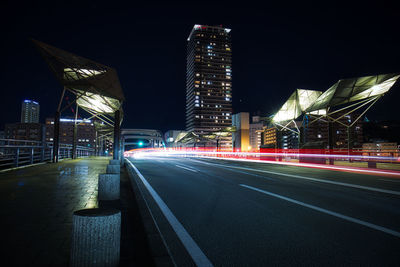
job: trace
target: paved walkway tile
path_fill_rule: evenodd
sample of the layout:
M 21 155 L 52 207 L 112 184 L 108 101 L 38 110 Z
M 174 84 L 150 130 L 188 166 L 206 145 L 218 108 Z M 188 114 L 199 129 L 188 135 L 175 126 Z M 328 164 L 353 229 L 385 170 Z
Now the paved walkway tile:
M 68 266 L 72 225 L 72 214 L 75 210 L 98 207 L 97 195 L 98 173 L 105 173 L 109 158 L 103 157 L 61 161 L 56 164 L 46 164 L 0 173 L 0 218 L 1 222 L 0 239 L 3 246 L 1 262 L 10 266 L 14 265 L 39 266 Z

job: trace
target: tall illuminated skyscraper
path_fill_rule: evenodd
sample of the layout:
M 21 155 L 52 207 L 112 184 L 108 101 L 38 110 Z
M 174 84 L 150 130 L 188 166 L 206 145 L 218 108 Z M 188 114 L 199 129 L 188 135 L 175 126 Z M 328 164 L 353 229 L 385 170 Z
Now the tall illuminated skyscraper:
M 39 103 L 36 102 L 31 100 L 25 100 L 22 102 L 21 115 L 21 122 L 24 123 L 38 123 L 39 121 L 39 116 L 40 108 Z
M 230 29 L 225 28 L 218 26 L 194 25 L 194 26 L 188 38 L 187 53 L 186 105 L 186 130 L 196 133 L 207 133 L 223 129 L 232 125 L 232 54 Z M 224 139 L 221 143 L 222 146 L 231 146 L 231 141 Z

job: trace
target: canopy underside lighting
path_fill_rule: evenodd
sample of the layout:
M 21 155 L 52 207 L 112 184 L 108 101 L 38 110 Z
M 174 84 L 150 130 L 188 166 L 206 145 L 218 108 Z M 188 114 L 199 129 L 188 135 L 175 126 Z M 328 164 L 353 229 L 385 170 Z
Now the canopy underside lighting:
M 382 74 L 384 75 L 367 76 L 363 77 L 339 80 L 339 81 L 323 93 L 305 112 L 310 112 L 322 109 L 326 109 L 348 103 L 362 100 L 376 96 L 382 95 L 390 90 L 390 89 L 400 76 L 399 74 Z
M 320 91 L 301 89 L 296 89 L 289 98 L 280 109 L 273 117 L 273 122 L 281 122 L 293 120 L 299 117 L 308 107 L 312 105 L 315 100 L 323 93 Z
M 100 95 L 87 92 L 83 92 L 79 90 L 76 90 L 77 94 L 78 92 L 77 104 L 82 107 L 86 108 L 92 111 L 97 113 L 110 114 L 114 113 L 116 110 L 120 109 L 121 105 L 120 101 L 116 99 Z

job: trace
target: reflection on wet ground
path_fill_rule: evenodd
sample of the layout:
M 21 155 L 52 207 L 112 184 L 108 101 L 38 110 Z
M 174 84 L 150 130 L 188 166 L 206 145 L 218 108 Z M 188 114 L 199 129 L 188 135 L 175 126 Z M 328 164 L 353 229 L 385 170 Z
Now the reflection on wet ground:
M 103 157 L 61 161 L 56 164 L 48 164 L 0 173 L 0 195 L 1 233 L 3 244 L 7 244 L 7 248 L 4 252 L 8 257 L 13 265 L 67 265 L 69 256 L 71 223 L 73 211 L 85 208 L 93 208 L 98 206 L 97 195 L 98 174 L 105 172 L 109 158 Z

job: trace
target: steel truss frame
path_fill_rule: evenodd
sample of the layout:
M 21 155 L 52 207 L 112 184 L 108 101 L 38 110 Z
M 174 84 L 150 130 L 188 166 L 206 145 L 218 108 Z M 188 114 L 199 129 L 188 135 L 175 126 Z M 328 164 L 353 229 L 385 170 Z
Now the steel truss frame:
M 99 137 L 109 137 L 114 127 L 114 158 L 119 157 L 119 131 L 122 120 L 122 104 L 125 99 L 120 85 L 117 73 L 114 69 L 88 59 L 84 58 L 35 40 L 33 40 L 45 60 L 63 87 L 55 117 L 54 126 L 54 143 L 53 162 L 58 162 L 59 130 L 59 122 L 61 113 L 74 104 L 78 105 L 75 112 L 74 133 L 74 147 L 76 147 L 76 132 L 78 112 L 78 107 L 91 115 L 90 119 L 96 118 L 109 127 L 109 129 L 101 129 L 107 134 L 99 135 L 100 129 L 96 129 L 96 144 Z M 71 93 L 75 96 L 73 101 L 62 108 L 64 97 L 67 91 Z
M 348 151 L 351 147 L 350 145 L 351 141 L 350 134 L 350 130 L 365 114 L 383 95 L 383 94 L 358 101 L 352 104 L 330 112 L 327 109 L 327 113 L 323 115 L 314 115 L 310 113 L 305 114 L 309 116 L 314 119 L 308 125 L 312 124 L 317 121 L 322 121 L 328 123 L 329 128 L 331 123 L 338 123 L 347 128 L 347 133 L 348 137 L 347 139 Z M 364 109 L 358 117 L 349 124 L 344 123 L 339 120 L 353 113 L 358 110 L 362 109 L 363 107 Z M 335 118 L 333 115 L 346 110 L 348 111 Z M 333 144 L 329 143 L 329 148 L 332 148 Z M 331 134 L 329 129 L 328 131 L 330 135 Z M 303 124 L 304 126 L 304 119 Z

